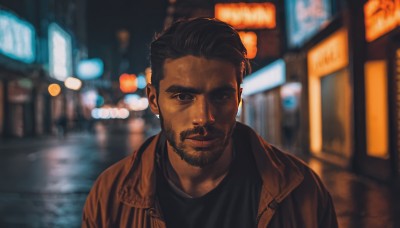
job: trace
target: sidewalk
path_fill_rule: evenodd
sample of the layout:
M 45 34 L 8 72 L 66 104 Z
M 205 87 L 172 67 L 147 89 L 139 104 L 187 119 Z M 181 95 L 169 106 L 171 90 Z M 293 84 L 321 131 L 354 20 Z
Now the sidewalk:
M 387 185 L 366 177 L 354 174 L 343 169 L 314 158 L 305 158 L 305 160 L 315 172 L 319 175 L 331 194 L 334 202 L 339 224 L 339 227 L 348 228 L 396 228 L 400 227 L 400 189 L 396 189 Z

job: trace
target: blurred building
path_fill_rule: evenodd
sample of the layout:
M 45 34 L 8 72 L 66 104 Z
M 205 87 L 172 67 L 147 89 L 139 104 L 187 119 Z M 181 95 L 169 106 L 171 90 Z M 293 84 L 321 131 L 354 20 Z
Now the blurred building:
M 79 108 L 79 101 L 77 93 L 64 87 L 64 80 L 75 74 L 75 67 L 81 58 L 86 58 L 87 54 L 86 45 L 86 10 L 85 1 L 78 0 L 74 1 L 67 0 L 61 1 L 57 0 L 35 0 L 31 1 L 15 0 L 1 0 L 0 5 L 1 34 L 0 67 L 0 135 L 4 137 L 20 137 L 53 133 L 55 121 L 63 115 L 67 116 L 70 125 Z M 48 91 L 48 85 L 54 83 L 61 85 L 61 94 L 52 97 Z M 60 73 L 65 74 L 60 78 Z
M 399 180 L 400 173 L 398 103 L 397 95 L 399 90 L 397 81 L 399 53 L 398 48 L 398 28 L 399 22 L 396 16 L 400 11 L 395 1 L 338 1 L 324 0 L 302 1 L 289 0 L 284 3 L 285 21 L 285 50 L 282 58 L 285 65 L 284 70 L 277 71 L 273 63 L 269 63 L 263 68 L 256 71 L 245 79 L 244 88 L 249 87 L 251 91 L 244 91 L 242 120 L 257 129 L 263 137 L 275 145 L 296 153 L 307 153 L 345 168 L 386 181 Z
M 155 30 L 143 30 L 148 25 L 142 22 L 163 10 L 165 17 L 162 24 L 168 26 L 177 19 L 202 16 L 216 17 L 229 23 L 238 30 L 247 48 L 254 72 L 245 77 L 242 106 L 239 119 L 255 128 L 266 140 L 277 146 L 294 153 L 304 153 L 330 162 L 347 169 L 389 182 L 400 179 L 400 104 L 399 100 L 400 82 L 399 4 L 394 0 L 368 0 L 356 1 L 342 0 L 230 1 L 171 0 L 167 1 L 154 0 L 138 3 L 127 1 L 113 6 L 119 14 L 125 7 L 130 12 L 117 19 L 103 16 L 109 12 L 105 2 L 95 2 L 92 7 L 101 7 L 92 11 L 91 20 L 102 20 L 95 25 L 86 27 L 86 0 L 2 0 L 0 4 L 0 106 L 0 135 L 20 137 L 52 133 L 57 119 L 66 115 L 70 127 L 80 115 L 89 118 L 92 109 L 103 104 L 129 106 L 131 111 L 145 108 L 143 88 L 138 88 L 139 79 L 143 80 L 148 61 L 142 52 L 149 46 L 138 45 L 141 38 L 154 36 Z M 90 57 L 93 61 L 97 55 L 104 59 L 104 72 L 99 73 L 96 79 L 84 79 L 84 90 L 78 91 L 66 88 L 63 81 L 77 73 L 77 66 Z M 48 87 L 52 83 L 60 85 L 61 91 L 59 95 L 50 95 Z M 154 6 L 154 10 L 149 14 L 143 13 L 141 8 Z M 105 35 L 102 29 L 106 25 L 114 32 Z M 153 29 L 157 27 L 159 22 L 147 20 Z M 87 48 L 88 39 L 87 30 L 91 33 L 91 47 Z M 111 107 L 97 110 L 99 114 Z M 144 31 L 140 35 L 132 31 Z M 63 52 L 61 57 L 53 57 Z M 222 6 L 223 16 L 219 12 Z

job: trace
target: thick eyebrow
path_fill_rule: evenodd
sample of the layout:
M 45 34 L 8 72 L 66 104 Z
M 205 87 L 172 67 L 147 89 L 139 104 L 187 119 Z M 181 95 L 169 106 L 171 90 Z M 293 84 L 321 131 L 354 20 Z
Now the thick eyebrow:
M 165 90 L 165 92 L 170 93 L 187 93 L 200 94 L 201 92 L 201 91 L 195 88 L 191 87 L 186 87 L 177 85 L 173 85 L 169 87 Z
M 176 85 L 172 85 L 165 90 L 165 92 L 170 93 L 185 93 L 200 94 L 202 91 L 198 89 L 192 87 L 188 87 Z M 235 88 L 229 85 L 225 85 L 220 87 L 219 87 L 212 90 L 211 93 L 226 92 L 235 92 L 236 90 Z
M 229 85 L 225 85 L 220 87 L 219 87 L 212 90 L 211 93 L 225 92 L 229 92 L 232 93 L 236 92 L 236 89 L 233 87 Z

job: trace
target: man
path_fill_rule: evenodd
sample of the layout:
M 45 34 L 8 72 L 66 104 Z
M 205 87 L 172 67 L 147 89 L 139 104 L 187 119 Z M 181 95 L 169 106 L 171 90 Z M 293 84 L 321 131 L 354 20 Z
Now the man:
M 152 83 L 147 86 L 147 94 L 152 112 L 160 117 L 162 132 L 146 141 L 133 155 L 122 160 L 108 169 L 98 178 L 89 195 L 83 213 L 83 227 L 242 227 L 337 227 L 336 217 L 331 198 L 318 177 L 305 165 L 297 159 L 278 150 L 264 141 L 250 128 L 235 121 L 241 96 L 240 85 L 244 76 L 249 70 L 249 64 L 246 58 L 246 51 L 236 31 L 228 25 L 215 19 L 199 18 L 176 22 L 151 43 Z

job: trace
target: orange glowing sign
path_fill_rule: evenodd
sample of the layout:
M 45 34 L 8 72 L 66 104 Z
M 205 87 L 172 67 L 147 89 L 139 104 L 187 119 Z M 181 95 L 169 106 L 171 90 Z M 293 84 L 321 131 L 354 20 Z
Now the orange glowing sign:
M 310 127 L 310 148 L 312 152 L 317 153 L 321 151 L 322 145 L 322 124 L 321 103 L 322 105 L 321 96 L 321 83 L 320 78 L 348 66 L 348 35 L 346 29 L 340 29 L 310 50 L 307 57 L 309 77 L 308 79 L 309 89 L 309 105 Z
M 400 0 L 369 0 L 364 6 L 366 41 L 370 42 L 378 38 L 388 32 L 396 28 L 400 23 Z
M 137 89 L 137 84 L 136 75 L 134 74 L 128 74 L 124 73 L 126 74 L 122 74 L 119 79 L 120 85 L 120 90 L 125 93 L 132 93 L 136 91 Z
M 215 18 L 225 22 L 231 25 L 237 29 L 270 29 L 275 28 L 276 24 L 276 12 L 275 5 L 271 3 L 220 3 L 215 5 Z
M 239 32 L 238 32 L 241 39 L 247 51 L 247 58 L 252 59 L 256 57 L 257 51 L 257 36 L 255 32 L 245 32 L 241 31 Z
M 310 50 L 307 57 L 308 61 L 308 69 L 310 77 L 321 77 L 336 71 L 348 65 L 348 35 L 346 29 L 341 29 L 333 34 L 325 40 Z

